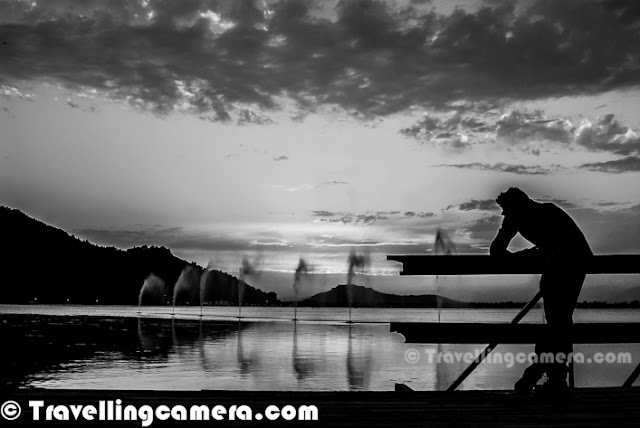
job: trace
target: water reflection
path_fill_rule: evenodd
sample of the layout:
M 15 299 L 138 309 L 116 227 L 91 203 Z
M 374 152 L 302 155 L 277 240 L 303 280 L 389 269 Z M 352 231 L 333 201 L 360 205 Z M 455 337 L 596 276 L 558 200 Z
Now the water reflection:
M 371 338 L 361 336 L 354 339 L 353 331 L 353 325 L 349 323 L 348 330 L 347 365 L 347 375 L 349 390 L 368 390 L 370 385 L 370 380 L 372 364 L 372 359 L 373 353 L 371 349 Z
M 293 338 L 292 361 L 292 365 L 298 384 L 314 375 L 316 370 L 313 360 L 307 356 L 312 353 L 301 351 L 298 339 L 298 322 L 295 320 L 293 327 Z
M 407 345 L 401 336 L 389 332 L 389 324 L 331 324 L 296 322 L 278 322 L 216 321 L 180 319 L 84 317 L 63 317 L 36 315 L 2 315 L 0 319 L 3 323 L 2 335 L 5 363 L 1 369 L 1 378 L 7 385 L 57 388 L 142 389 L 167 389 L 308 390 L 392 390 L 395 382 L 410 382 L 411 387 L 424 390 L 446 389 L 467 365 L 463 362 L 445 363 L 428 362 L 428 353 L 476 351 L 484 346 L 454 345 Z M 462 388 L 509 389 L 522 372 L 522 366 L 489 365 L 483 363 Z M 605 366 L 578 367 L 576 386 L 620 386 L 634 367 L 609 365 Z M 616 345 L 611 350 L 632 352 L 633 361 L 640 361 L 640 345 Z M 503 352 L 528 352 L 533 348 L 525 344 L 497 348 Z M 419 350 L 421 361 L 410 363 L 405 358 L 405 352 L 413 348 Z M 582 345 L 575 350 L 593 354 L 604 349 L 596 345 Z

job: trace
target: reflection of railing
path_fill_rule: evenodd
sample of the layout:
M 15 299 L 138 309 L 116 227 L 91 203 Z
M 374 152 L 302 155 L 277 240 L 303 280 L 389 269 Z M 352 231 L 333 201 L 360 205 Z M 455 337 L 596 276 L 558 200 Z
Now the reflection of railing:
M 391 331 L 402 334 L 408 343 L 491 343 L 482 354 L 455 380 L 448 390 L 455 390 L 499 343 L 535 343 L 539 338 L 549 334 L 547 325 L 517 324 L 542 297 L 539 291 L 510 324 L 453 324 L 419 323 L 391 323 Z M 507 264 L 504 258 L 481 255 L 436 256 L 432 255 L 388 255 L 387 260 L 400 262 L 404 265 L 400 275 L 510 275 L 543 273 L 545 260 L 539 259 L 539 263 L 532 263 L 532 259 L 523 257 L 510 257 Z M 602 324 L 573 324 L 570 334 L 573 343 L 640 343 L 640 323 L 606 323 Z M 586 265 L 583 260 L 576 260 L 574 266 L 578 266 L 591 274 L 640 274 L 640 255 L 598 255 L 590 258 Z M 640 363 L 624 383 L 623 387 L 630 387 L 640 375 Z M 573 387 L 573 367 L 571 367 L 570 382 Z M 565 260 L 564 263 L 572 264 L 573 260 Z

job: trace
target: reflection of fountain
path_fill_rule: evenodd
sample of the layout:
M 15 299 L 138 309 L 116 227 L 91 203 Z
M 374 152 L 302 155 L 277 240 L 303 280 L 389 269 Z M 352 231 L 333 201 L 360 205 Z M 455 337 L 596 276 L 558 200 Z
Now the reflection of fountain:
M 242 330 L 242 322 L 240 318 L 238 321 L 237 346 L 237 360 L 238 364 L 241 374 L 245 375 L 250 373 L 251 365 L 251 360 L 246 358 L 245 358 L 243 349 Z
M 370 383 L 372 363 L 370 349 L 368 346 L 364 354 L 354 357 L 353 345 L 352 324 L 349 323 L 347 357 L 347 378 L 349 390 L 365 390 L 369 389 Z
M 297 322 L 297 311 L 299 296 L 299 288 L 302 280 L 304 276 L 308 274 L 308 267 L 304 259 L 300 257 L 298 266 L 296 269 L 294 276 L 293 288 L 294 292 L 294 316 L 293 320 Z
M 353 281 L 356 274 L 356 270 L 362 271 L 368 264 L 368 257 L 365 255 L 357 255 L 355 251 L 352 249 L 349 255 L 348 260 L 347 288 L 346 290 L 347 294 L 347 299 L 349 310 L 349 316 L 348 323 L 352 323 L 352 313 L 354 286 Z
M 293 339 L 293 344 L 292 357 L 293 367 L 297 381 L 301 381 L 311 376 L 315 372 L 315 368 L 312 360 L 307 357 L 301 355 L 299 348 L 297 329 L 297 322 L 294 322 Z
M 160 342 L 157 335 L 145 335 L 143 332 L 142 323 L 142 319 L 138 317 L 137 323 L 138 337 L 143 350 L 148 351 L 152 351 L 158 348 Z
M 206 358 L 205 349 L 205 340 L 204 336 L 203 321 L 200 317 L 199 327 L 198 342 L 198 349 L 199 357 L 202 368 L 204 372 L 211 372 L 212 370 Z
M 434 246 L 434 253 L 437 255 L 453 255 L 456 250 L 456 246 L 447 231 L 439 228 L 437 231 Z M 439 291 L 440 283 L 440 279 L 437 274 L 435 279 L 436 287 L 436 301 L 438 320 L 440 324 L 441 320 L 442 298 Z M 443 383 L 440 370 L 440 365 L 437 361 L 435 364 L 436 390 L 440 390 Z M 438 343 L 437 345 L 436 354 L 437 356 L 442 350 L 442 344 Z
M 157 321 L 152 319 L 145 322 L 139 317 L 137 320 L 137 333 L 139 342 L 141 347 L 144 352 L 142 355 L 146 357 L 150 356 L 166 356 L 171 348 L 171 341 L 167 336 L 165 328 Z M 151 332 L 145 331 L 151 329 Z

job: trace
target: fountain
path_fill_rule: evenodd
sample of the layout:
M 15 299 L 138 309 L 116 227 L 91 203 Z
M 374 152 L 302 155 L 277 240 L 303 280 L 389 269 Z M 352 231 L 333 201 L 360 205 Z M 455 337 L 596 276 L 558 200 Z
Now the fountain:
M 455 244 L 449 235 L 447 231 L 439 228 L 437 231 L 434 246 L 434 253 L 437 255 L 451 255 L 455 253 L 456 248 Z M 436 281 L 436 302 L 438 318 L 439 324 L 441 320 L 441 313 L 442 299 L 439 293 L 439 278 L 436 274 L 435 283 Z
M 309 269 L 304 259 L 300 257 L 298 266 L 295 271 L 294 278 L 293 286 L 294 296 L 294 316 L 293 320 L 297 322 L 297 309 L 299 297 L 299 288 L 303 277 L 307 275 Z
M 347 298 L 349 310 L 349 316 L 348 323 L 352 323 L 353 290 L 353 281 L 356 274 L 356 270 L 362 271 L 369 264 L 369 259 L 367 255 L 357 255 L 353 248 L 350 253 L 348 259 L 347 290 Z
M 172 316 L 175 316 L 175 305 L 180 294 L 188 296 L 186 300 L 189 304 L 194 299 L 195 293 L 199 290 L 201 273 L 202 268 L 194 265 L 187 265 L 182 271 L 174 287 L 173 294 L 173 307 Z
M 245 277 L 251 275 L 255 273 L 255 268 L 246 256 L 243 257 L 241 265 L 239 269 L 238 294 L 238 306 L 239 310 L 238 314 L 238 318 L 241 319 L 241 310 L 245 289 Z
M 139 295 L 139 308 L 138 313 L 141 312 L 140 308 L 144 302 L 142 301 L 147 301 L 151 300 L 153 303 L 160 304 L 164 302 L 164 296 L 165 284 L 163 280 L 152 272 L 145 280 L 141 288 Z
M 201 319 L 203 315 L 203 307 L 206 291 L 214 280 L 214 275 L 212 272 L 214 264 L 213 260 L 210 260 L 200 279 L 199 289 L 200 299 L 200 307 L 201 309 L 200 314 Z

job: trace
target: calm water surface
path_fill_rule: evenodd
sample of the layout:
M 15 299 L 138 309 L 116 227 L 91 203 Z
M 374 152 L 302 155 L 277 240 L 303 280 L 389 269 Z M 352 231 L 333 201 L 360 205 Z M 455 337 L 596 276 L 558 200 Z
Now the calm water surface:
M 237 307 L 205 307 L 200 317 L 200 308 L 188 307 L 173 308 L 162 307 L 98 306 L 0 306 L 5 358 L 2 376 L 5 382 L 23 387 L 112 389 L 176 389 L 189 390 L 212 389 L 248 390 L 392 390 L 395 383 L 404 383 L 421 390 L 445 390 L 466 366 L 465 362 L 443 363 L 429 362 L 428 352 L 479 352 L 483 345 L 427 345 L 405 344 L 402 336 L 388 331 L 390 321 L 438 321 L 438 311 L 430 309 L 353 309 L 353 324 L 345 323 L 349 312 L 341 308 L 300 308 L 297 323 L 292 322 L 292 308 L 242 308 L 243 319 L 239 323 Z M 527 364 L 484 363 L 463 384 L 461 389 L 510 389 Z M 593 364 L 576 365 L 576 386 L 621 386 L 635 364 Z M 447 310 L 439 314 L 442 322 L 509 322 L 519 310 Z M 574 317 L 575 322 L 640 322 L 640 310 L 577 310 Z M 634 363 L 640 362 L 640 344 L 621 345 L 576 345 L 575 350 L 590 358 L 597 352 L 630 353 Z M 501 345 L 495 350 L 504 353 L 533 352 L 533 345 Z M 541 323 L 543 314 L 536 309 L 523 322 Z M 420 357 L 417 362 L 408 362 L 404 355 L 414 348 Z

